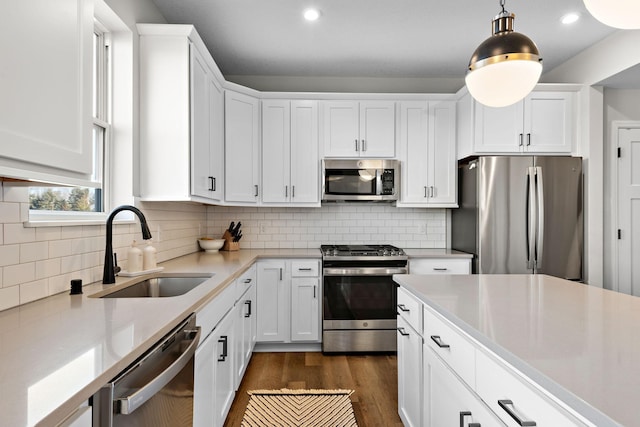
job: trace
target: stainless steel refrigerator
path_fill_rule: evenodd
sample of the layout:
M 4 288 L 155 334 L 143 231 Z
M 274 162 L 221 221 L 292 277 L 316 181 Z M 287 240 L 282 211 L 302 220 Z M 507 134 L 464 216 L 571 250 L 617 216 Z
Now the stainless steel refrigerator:
M 488 156 L 459 162 L 459 208 L 452 210 L 452 248 L 474 254 L 473 272 L 483 274 L 499 274 L 540 273 L 578 281 L 582 280 L 583 252 L 583 192 L 582 159 L 577 157 L 525 156 Z

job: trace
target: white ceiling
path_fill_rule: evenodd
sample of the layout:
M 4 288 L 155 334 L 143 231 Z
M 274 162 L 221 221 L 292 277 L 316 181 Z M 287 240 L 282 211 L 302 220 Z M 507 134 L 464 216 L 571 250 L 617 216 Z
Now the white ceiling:
M 168 23 L 194 24 L 224 75 L 251 76 L 301 76 L 310 77 L 463 78 L 471 54 L 482 41 L 491 35 L 491 19 L 500 11 L 499 0 L 191 0 L 153 0 Z M 544 71 L 548 71 L 615 31 L 592 18 L 580 0 L 506 0 L 506 9 L 516 15 L 515 30 L 527 35 L 537 44 L 543 58 Z M 302 11 L 311 5 L 320 9 L 322 14 L 319 20 L 311 23 L 303 20 Z M 560 18 L 569 11 L 577 11 L 582 16 L 578 22 L 568 26 L 561 23 Z

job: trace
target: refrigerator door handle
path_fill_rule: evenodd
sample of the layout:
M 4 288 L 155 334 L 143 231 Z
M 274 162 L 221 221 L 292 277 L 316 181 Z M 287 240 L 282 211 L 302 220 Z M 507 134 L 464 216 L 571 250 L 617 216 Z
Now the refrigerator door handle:
M 536 178 L 537 200 L 537 227 L 535 261 L 535 267 L 536 269 L 540 268 L 542 264 L 542 260 L 544 244 L 544 184 L 543 180 L 542 167 L 538 166 L 535 168 Z
M 527 225 L 527 268 L 532 270 L 535 266 L 535 250 L 536 240 L 535 242 L 537 220 L 536 215 L 536 206 L 535 181 L 535 167 L 527 167 L 527 214 L 528 218 Z

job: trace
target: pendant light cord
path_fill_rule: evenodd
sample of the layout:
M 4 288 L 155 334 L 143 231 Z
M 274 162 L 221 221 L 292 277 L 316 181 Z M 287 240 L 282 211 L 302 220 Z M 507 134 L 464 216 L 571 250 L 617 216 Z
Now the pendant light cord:
M 506 13 L 505 8 L 505 0 L 500 0 L 500 5 L 502 9 L 502 14 L 505 14 Z

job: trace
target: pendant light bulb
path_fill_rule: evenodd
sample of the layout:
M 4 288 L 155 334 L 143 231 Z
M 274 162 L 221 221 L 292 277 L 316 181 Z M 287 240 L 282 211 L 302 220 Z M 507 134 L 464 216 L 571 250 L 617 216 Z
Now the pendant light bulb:
M 640 2 L 637 0 L 584 0 L 585 7 L 593 17 L 606 25 L 616 28 L 625 29 L 640 29 Z
M 504 10 L 504 0 L 501 0 L 502 12 L 496 16 L 492 22 L 492 31 L 493 35 L 480 44 L 471 57 L 469 64 L 465 82 L 470 93 L 478 102 L 491 107 L 504 107 L 515 103 L 521 100 L 530 93 L 538 82 L 542 72 L 542 62 L 537 47 L 533 41 L 526 36 L 513 30 L 514 15 Z

